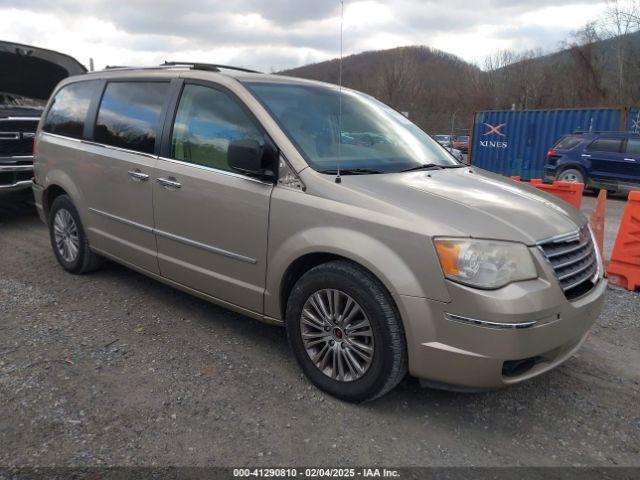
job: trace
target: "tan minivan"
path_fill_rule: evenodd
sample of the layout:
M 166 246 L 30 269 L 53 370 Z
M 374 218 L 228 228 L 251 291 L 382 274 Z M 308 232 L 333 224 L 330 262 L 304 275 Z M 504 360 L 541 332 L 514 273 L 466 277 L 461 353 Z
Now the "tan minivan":
M 370 400 L 390 391 L 408 372 L 431 386 L 466 390 L 495 389 L 531 378 L 560 364 L 578 349 L 601 309 L 606 288 L 601 261 L 585 217 L 569 205 L 528 186 L 461 163 L 405 117 L 368 95 L 322 83 L 204 64 L 171 64 L 149 69 L 115 69 L 70 78 L 60 83 L 48 104 L 36 134 L 34 193 L 41 218 L 48 224 L 55 257 L 67 271 L 78 274 L 92 271 L 106 257 L 195 295 L 257 319 L 286 326 L 293 353 L 308 378 L 321 389 L 350 402 Z

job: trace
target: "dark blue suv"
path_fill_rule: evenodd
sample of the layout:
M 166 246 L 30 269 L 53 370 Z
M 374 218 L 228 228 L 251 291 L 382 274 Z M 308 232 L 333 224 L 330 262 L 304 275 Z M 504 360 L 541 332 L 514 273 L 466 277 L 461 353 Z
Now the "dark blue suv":
M 585 187 L 604 188 L 612 192 L 618 191 L 623 192 L 640 189 L 640 134 L 621 132 L 590 132 L 588 133 L 576 133 L 564 136 L 549 150 L 544 170 L 544 179 L 548 181 L 559 180 L 584 183 Z

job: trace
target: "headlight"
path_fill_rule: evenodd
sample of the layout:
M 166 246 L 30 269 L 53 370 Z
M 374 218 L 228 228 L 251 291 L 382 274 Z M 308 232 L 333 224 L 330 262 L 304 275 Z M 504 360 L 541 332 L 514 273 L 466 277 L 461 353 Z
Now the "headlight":
M 434 240 L 442 268 L 446 277 L 451 280 L 470 286 L 487 289 L 495 289 L 516 281 L 538 278 L 537 272 L 531 255 L 528 249 L 524 244 L 498 241 L 448 238 L 439 238 Z

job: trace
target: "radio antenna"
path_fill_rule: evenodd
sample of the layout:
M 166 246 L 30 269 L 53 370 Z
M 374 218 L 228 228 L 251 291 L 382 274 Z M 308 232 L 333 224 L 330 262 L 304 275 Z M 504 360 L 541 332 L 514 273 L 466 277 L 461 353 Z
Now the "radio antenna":
M 340 0 L 341 6 L 340 33 L 340 47 L 339 70 L 339 105 L 338 128 L 338 147 L 337 170 L 337 174 L 335 179 L 335 183 L 341 183 L 340 169 L 341 157 L 342 129 L 342 73 L 343 51 L 343 30 L 344 8 L 344 0 Z

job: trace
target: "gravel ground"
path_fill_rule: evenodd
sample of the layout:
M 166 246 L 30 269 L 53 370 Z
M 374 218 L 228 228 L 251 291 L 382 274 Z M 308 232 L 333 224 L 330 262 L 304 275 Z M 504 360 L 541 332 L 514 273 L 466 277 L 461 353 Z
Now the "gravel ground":
M 640 294 L 610 290 L 603 314 L 579 354 L 549 374 L 502 391 L 479 394 L 460 394 L 420 388 L 417 381 L 408 377 L 397 389 L 374 403 L 358 406 L 342 403 L 316 390 L 304 379 L 289 352 L 284 332 L 201 301 L 110 262 L 100 271 L 83 278 L 65 273 L 55 262 L 45 229 L 30 206 L 0 209 L 0 466 L 184 465 L 450 465 L 475 466 L 518 465 L 640 465 Z

